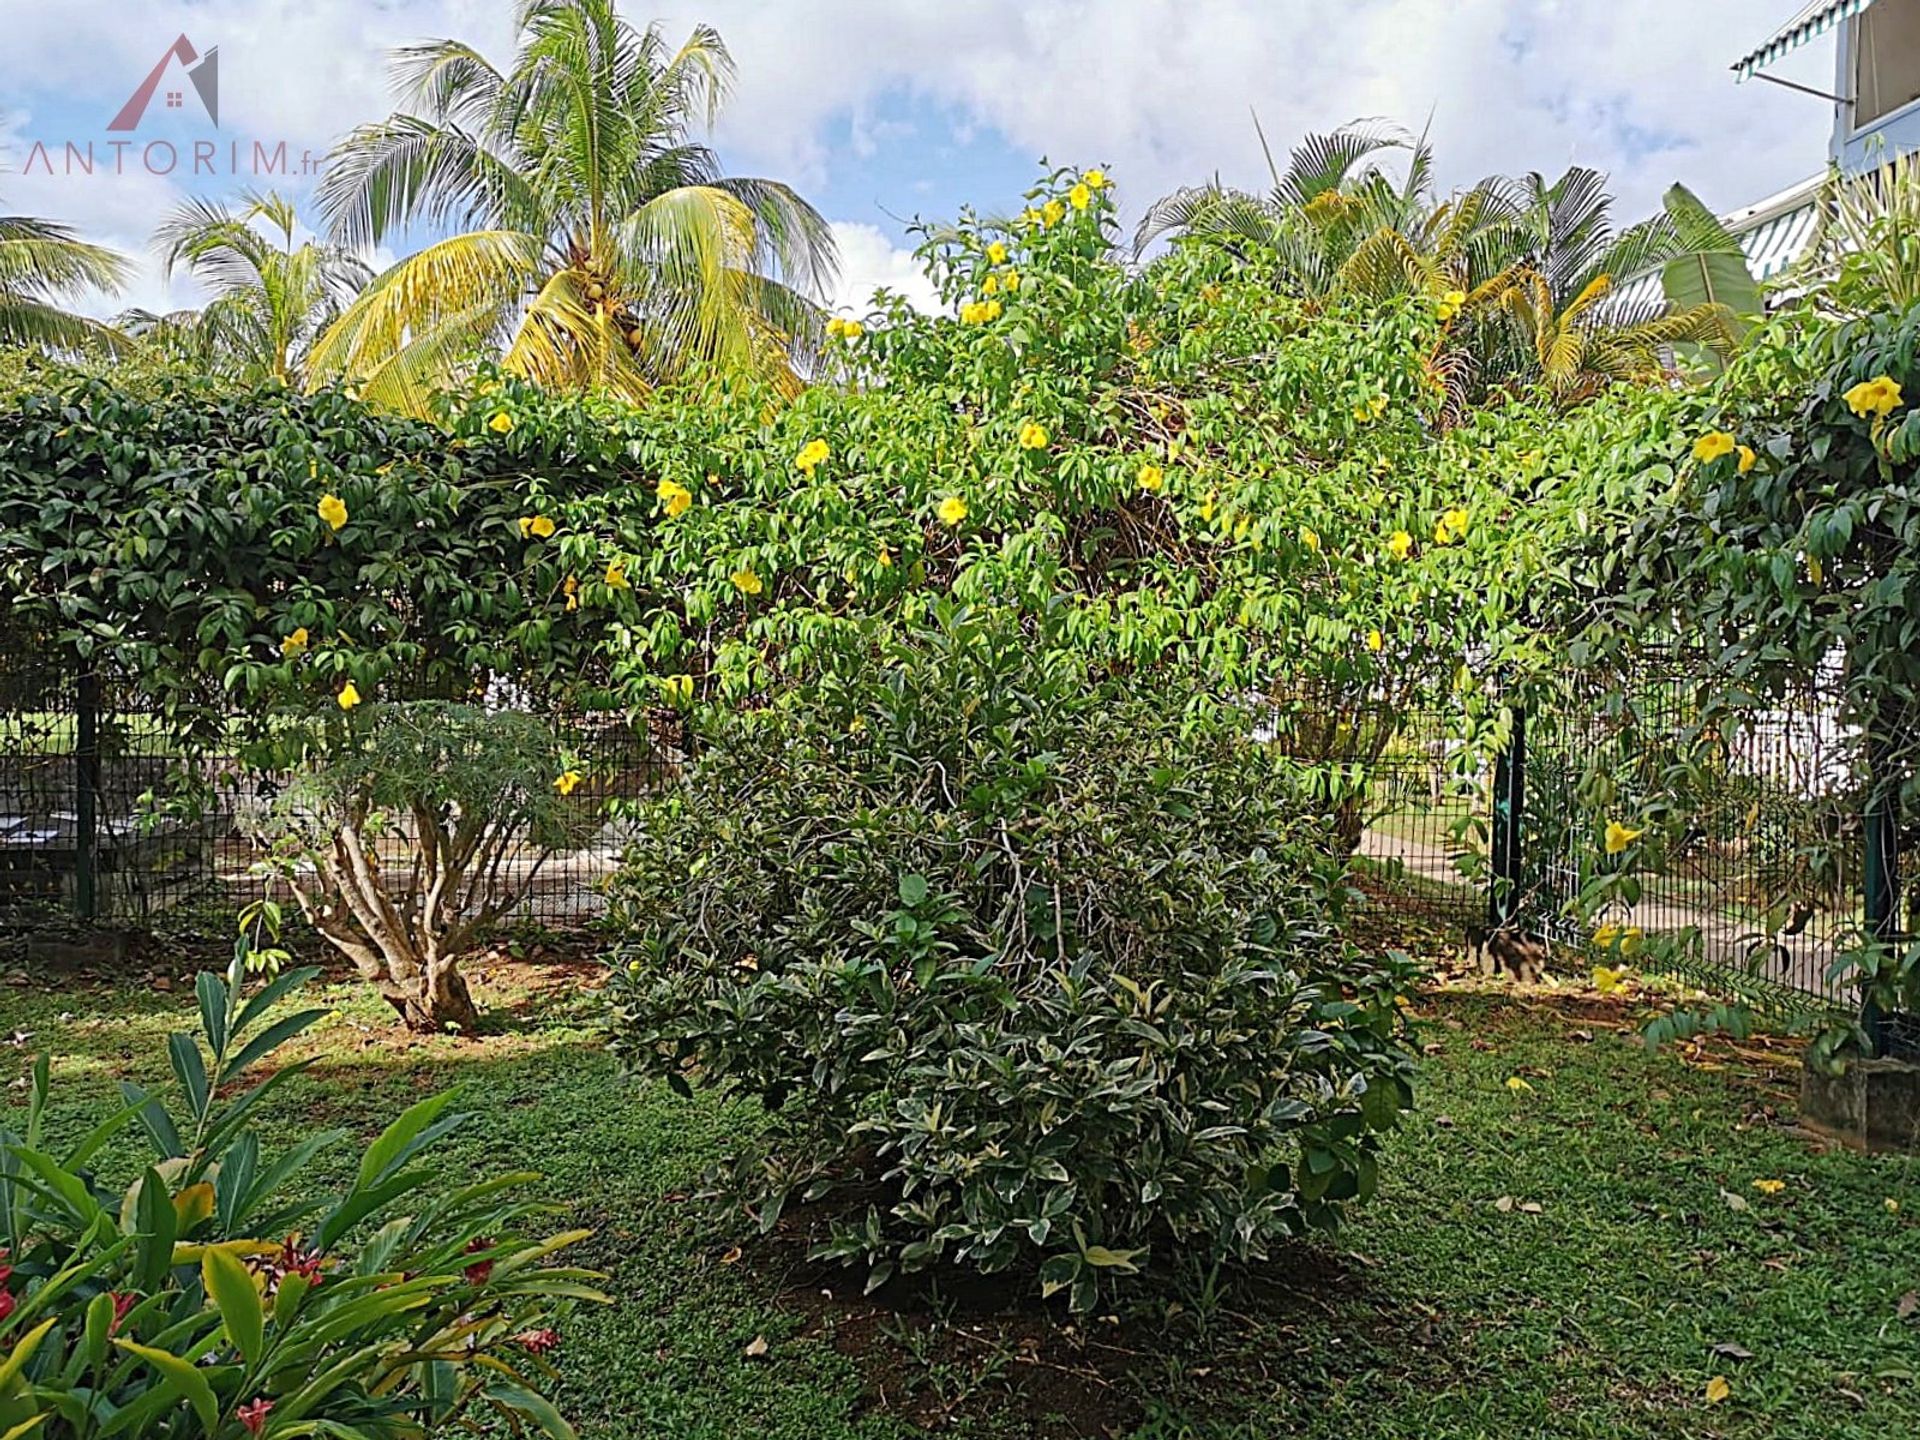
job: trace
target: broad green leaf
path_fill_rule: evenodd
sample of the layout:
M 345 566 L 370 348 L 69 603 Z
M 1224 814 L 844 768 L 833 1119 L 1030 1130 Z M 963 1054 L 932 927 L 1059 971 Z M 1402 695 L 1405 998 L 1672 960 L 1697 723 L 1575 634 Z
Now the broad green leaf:
M 219 1406 L 207 1378 L 196 1365 L 165 1350 L 143 1345 L 124 1338 L 115 1338 L 114 1345 L 144 1361 L 159 1374 L 165 1387 L 172 1393 L 187 1400 L 206 1433 L 212 1434 L 218 1426 Z
M 219 1312 L 228 1335 L 243 1358 L 250 1366 L 257 1363 L 263 1350 L 264 1316 L 260 1294 L 249 1271 L 227 1251 L 211 1248 L 202 1256 L 201 1267 L 204 1286 Z

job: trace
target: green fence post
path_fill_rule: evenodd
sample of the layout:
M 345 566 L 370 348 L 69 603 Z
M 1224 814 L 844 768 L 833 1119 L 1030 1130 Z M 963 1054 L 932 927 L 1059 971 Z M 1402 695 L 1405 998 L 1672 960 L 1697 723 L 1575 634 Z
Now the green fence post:
M 1899 889 L 1898 838 L 1899 794 L 1891 757 L 1894 739 L 1889 716 L 1883 712 L 1868 739 L 1868 795 L 1864 813 L 1865 870 L 1863 903 L 1866 940 L 1877 946 L 1892 946 L 1899 937 L 1898 903 Z M 1884 1053 L 1885 1017 L 1870 996 L 1863 999 L 1862 1026 L 1874 1054 Z
M 99 689 L 97 676 L 90 667 L 82 669 L 76 684 L 75 803 L 75 905 L 80 918 L 91 921 L 97 914 L 98 802 L 100 783 L 100 760 L 98 735 Z
M 1525 805 L 1525 712 L 1515 706 L 1509 742 L 1496 759 L 1494 783 L 1491 859 L 1492 878 L 1488 895 L 1488 925 L 1491 930 L 1505 929 L 1517 917 L 1523 859 L 1522 829 Z

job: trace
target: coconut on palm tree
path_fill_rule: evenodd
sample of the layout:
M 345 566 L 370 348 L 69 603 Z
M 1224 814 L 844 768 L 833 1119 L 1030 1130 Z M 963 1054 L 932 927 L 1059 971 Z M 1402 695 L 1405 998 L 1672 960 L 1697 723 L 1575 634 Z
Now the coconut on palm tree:
M 372 270 L 351 251 L 313 239 L 296 244 L 298 222 L 292 202 L 274 193 L 248 193 L 240 209 L 192 199 L 174 210 L 154 233 L 167 276 L 183 268 L 212 293 L 204 308 L 159 315 L 137 312 L 122 318 L 123 328 L 165 351 L 241 380 L 301 384 L 310 346 L 371 279 Z
M 63 224 L 29 217 L 0 215 L 0 344 L 70 354 L 98 344 L 117 345 L 121 339 L 111 329 L 66 307 L 94 291 L 110 293 L 119 289 L 128 277 L 127 261 L 113 251 L 81 241 Z
M 326 333 L 311 357 L 315 378 L 345 378 L 375 402 L 418 412 L 433 388 L 453 380 L 477 359 L 498 356 L 506 369 L 556 389 L 601 389 L 631 398 L 701 362 L 752 372 L 795 387 L 823 327 L 818 304 L 837 267 L 830 231 L 822 217 L 783 183 L 723 175 L 715 153 L 691 134 L 714 119 L 732 81 L 733 64 L 717 33 L 702 26 L 674 50 L 655 27 L 639 31 L 619 16 L 612 0 L 522 0 L 515 61 L 503 72 L 462 41 L 439 40 L 396 52 L 396 76 L 406 109 L 351 133 L 335 148 L 318 200 L 338 242 L 356 246 L 378 244 L 411 225 L 452 234 L 426 245 L 379 276 Z

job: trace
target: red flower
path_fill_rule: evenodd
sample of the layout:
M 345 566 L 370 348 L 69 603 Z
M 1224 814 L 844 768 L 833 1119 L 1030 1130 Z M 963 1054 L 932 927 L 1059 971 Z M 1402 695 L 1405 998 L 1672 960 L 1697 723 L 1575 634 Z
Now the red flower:
M 139 1302 L 140 1296 L 135 1292 L 108 1292 L 112 1300 L 113 1314 L 108 1333 L 110 1337 L 117 1334 L 123 1321 L 132 1308 Z
M 258 1437 L 264 1429 L 267 1417 L 273 1408 L 273 1402 L 263 1397 L 258 1397 L 249 1404 L 238 1408 L 234 1413 L 250 1435 Z
M 475 1262 L 467 1266 L 464 1273 L 468 1282 L 476 1286 L 484 1284 L 490 1278 L 495 1263 L 489 1259 Z M 491 1237 L 474 1237 L 465 1247 L 466 1253 L 473 1254 L 491 1249 L 495 1242 Z
M 324 1278 L 323 1264 L 324 1260 L 320 1252 L 302 1249 L 298 1243 L 298 1236 L 289 1236 L 283 1243 L 278 1262 L 284 1274 L 297 1274 L 316 1287 Z
M 16 1307 L 16 1301 L 11 1293 L 0 1289 L 0 1321 L 4 1321 L 13 1311 Z
M 511 1338 L 530 1353 L 537 1356 L 543 1355 L 556 1347 L 559 1342 L 559 1336 L 553 1328 L 522 1331 Z

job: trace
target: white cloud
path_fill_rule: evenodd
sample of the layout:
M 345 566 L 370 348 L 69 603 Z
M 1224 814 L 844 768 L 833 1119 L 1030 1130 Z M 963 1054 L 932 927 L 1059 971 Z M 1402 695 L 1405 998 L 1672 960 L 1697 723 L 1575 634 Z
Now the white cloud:
M 1280 152 L 1300 134 L 1371 114 L 1431 128 L 1443 187 L 1467 183 L 1489 172 L 1554 171 L 1575 161 L 1611 171 L 1624 219 L 1651 208 L 1671 180 L 1684 179 L 1719 209 L 1745 203 L 1814 172 L 1822 165 L 1830 111 L 1818 100 L 1766 85 L 1734 86 L 1726 65 L 1788 14 L 1782 0 L 1153 0 L 681 0 L 622 0 L 632 20 L 659 15 L 675 38 L 697 18 L 717 24 L 739 61 L 740 83 L 716 137 L 735 168 L 795 180 L 805 191 L 870 173 L 912 176 L 872 199 L 887 211 L 949 210 L 963 198 L 941 172 L 938 150 L 970 130 L 1003 135 L 1021 158 L 1111 164 L 1129 212 L 1174 186 L 1215 175 L 1256 185 L 1265 173 L 1250 115 L 1255 110 Z M 386 54 L 395 45 L 442 34 L 467 38 L 498 59 L 510 54 L 512 6 L 502 0 L 170 0 L 138 7 L 57 0 L 6 0 L 7 42 L 0 50 L 0 96 L 59 112 L 17 116 L 17 134 L 82 123 L 96 132 L 179 32 L 221 50 L 222 134 L 279 138 L 319 153 L 344 130 L 390 109 Z M 0 174 L 0 206 L 66 219 L 136 251 L 177 191 L 166 183 L 60 184 Z M 880 233 L 855 214 L 843 224 L 849 304 L 876 280 L 911 285 L 912 273 Z M 1831 38 L 1806 46 L 1782 72 L 1821 88 L 1831 86 Z M 939 135 L 897 122 L 902 97 L 923 100 L 952 121 Z M 151 272 L 141 294 L 163 297 Z
M 876 289 L 885 288 L 898 293 L 920 310 L 931 312 L 940 308 L 933 286 L 910 251 L 895 246 L 877 226 L 861 222 L 834 221 L 831 228 L 840 253 L 841 267 L 838 285 L 830 304 L 837 313 L 865 315 Z
M 1792 8 L 1740 0 L 1144 0 L 790 0 L 775 8 L 753 0 L 675 0 L 674 30 L 700 15 L 719 26 L 741 66 L 740 88 L 720 127 L 728 152 L 817 186 L 835 159 L 821 144 L 822 127 L 840 111 L 860 115 L 881 96 L 901 89 L 960 109 L 968 120 L 995 127 L 1028 157 L 1114 165 L 1133 206 L 1176 185 L 1218 173 L 1251 184 L 1265 174 L 1250 114 L 1256 112 L 1280 152 L 1298 135 L 1364 116 L 1386 116 L 1418 129 L 1430 120 L 1444 185 L 1464 184 L 1492 171 L 1556 170 L 1576 161 L 1611 171 L 1628 210 L 1649 209 L 1669 182 L 1683 178 L 1726 209 L 1815 172 L 1823 162 L 1830 112 L 1818 100 L 1762 84 L 1735 86 L 1726 67 Z M 1831 82 L 1831 39 L 1806 47 L 1782 72 L 1825 89 Z

